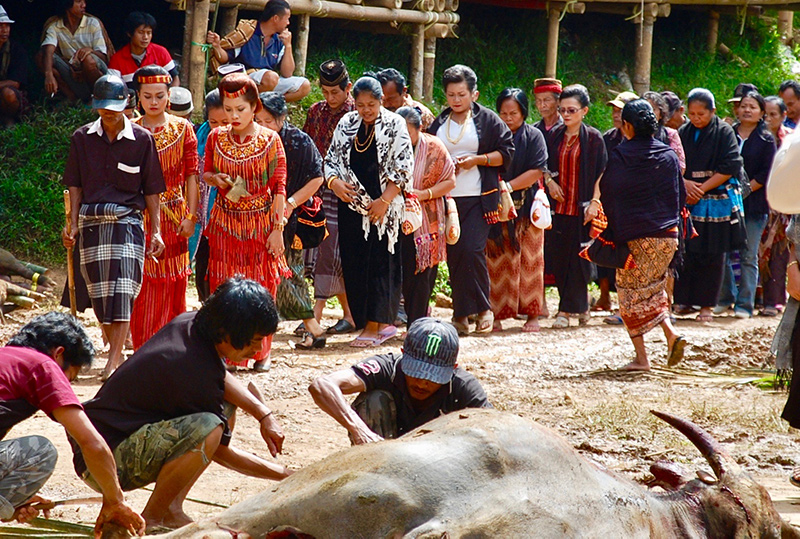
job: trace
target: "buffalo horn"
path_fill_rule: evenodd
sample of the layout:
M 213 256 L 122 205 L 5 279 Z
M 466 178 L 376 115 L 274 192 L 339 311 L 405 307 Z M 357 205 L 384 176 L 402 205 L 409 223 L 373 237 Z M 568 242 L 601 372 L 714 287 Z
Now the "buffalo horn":
M 705 457 L 718 479 L 721 479 L 726 472 L 726 465 L 729 460 L 718 444 L 709 433 L 690 421 L 658 411 L 650 410 L 652 414 L 668 423 L 686 436 L 701 453 Z

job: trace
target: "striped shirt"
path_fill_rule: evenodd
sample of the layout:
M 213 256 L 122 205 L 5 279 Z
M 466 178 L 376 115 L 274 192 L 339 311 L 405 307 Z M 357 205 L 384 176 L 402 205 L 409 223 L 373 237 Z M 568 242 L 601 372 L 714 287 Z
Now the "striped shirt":
M 70 60 L 79 49 L 87 47 L 93 50 L 108 54 L 100 20 L 92 16 L 84 15 L 74 35 L 60 17 L 46 28 L 42 46 L 54 45 L 63 59 Z
M 572 144 L 568 144 L 569 136 L 564 136 L 559 149 L 559 175 L 558 182 L 564 194 L 564 201 L 556 204 L 555 213 L 563 215 L 576 216 L 580 216 L 578 204 L 579 200 L 580 156 L 581 152 L 580 141 L 580 136 L 573 138 L 574 142 Z

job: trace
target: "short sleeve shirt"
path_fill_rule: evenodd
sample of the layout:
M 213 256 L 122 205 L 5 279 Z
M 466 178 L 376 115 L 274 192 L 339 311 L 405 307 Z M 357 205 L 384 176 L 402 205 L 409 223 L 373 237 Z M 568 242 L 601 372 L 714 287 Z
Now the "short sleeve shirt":
M 78 50 L 86 47 L 107 54 L 107 48 L 100 20 L 92 16 L 84 15 L 77 29 L 74 34 L 68 29 L 61 18 L 50 24 L 45 31 L 45 36 L 41 46 L 51 45 L 55 46 L 62 58 L 71 59 Z
M 277 70 L 282 60 L 286 48 L 276 32 L 265 44 L 264 36 L 258 23 L 252 37 L 239 49 L 234 50 L 235 57 L 231 62 L 239 62 L 245 65 L 249 69 L 262 69 Z
M 52 417 L 52 411 L 64 406 L 73 406 L 82 407 L 62 369 L 52 358 L 33 349 L 13 346 L 0 347 L 0 440 L 4 437 L 10 428 L 34 414 L 39 409 Z
M 111 57 L 108 67 L 118 72 L 123 80 L 131 87 L 133 83 L 133 76 L 137 69 L 149 65 L 159 65 L 169 72 L 172 77 L 176 77 L 178 73 L 176 65 L 170 54 L 166 48 L 152 42 L 145 50 L 144 57 L 139 61 L 133 57 L 131 50 L 130 44 L 125 45 Z
M 376 390 L 385 390 L 392 394 L 396 404 L 398 435 L 404 434 L 442 415 L 466 408 L 492 408 L 480 383 L 475 377 L 460 368 L 456 368 L 451 382 L 444 385 L 425 402 L 422 408 L 417 408 L 409 395 L 401 365 L 402 354 L 392 353 L 370 357 L 352 367 L 356 375 L 364 382 L 367 391 Z
M 114 203 L 140 210 L 145 210 L 145 195 L 159 194 L 166 189 L 156 147 L 152 135 L 145 129 L 132 123 L 125 117 L 125 127 L 114 141 L 110 142 L 103 132 L 100 120 L 82 127 L 75 131 L 71 138 L 70 150 L 63 177 L 64 184 L 68 187 L 78 187 L 82 189 L 82 204 Z

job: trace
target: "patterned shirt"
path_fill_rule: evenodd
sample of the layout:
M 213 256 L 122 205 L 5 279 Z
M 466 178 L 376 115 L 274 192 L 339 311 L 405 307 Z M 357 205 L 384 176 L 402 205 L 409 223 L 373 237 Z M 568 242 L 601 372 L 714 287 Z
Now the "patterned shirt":
M 312 105 L 308 111 L 306 121 L 303 127 L 303 131 L 307 133 L 313 140 L 322 156 L 325 157 L 332 141 L 335 129 L 342 117 L 347 113 L 355 110 L 355 104 L 352 96 L 348 96 L 346 100 L 338 110 L 333 111 L 325 100 L 321 101 Z
M 558 182 L 564 194 L 564 201 L 556 204 L 555 213 L 563 215 L 576 216 L 580 216 L 578 205 L 579 196 L 580 160 L 581 149 L 579 136 L 573 137 L 574 142 L 572 144 L 568 143 L 570 136 L 565 136 L 560 146 L 559 153 L 559 173 Z
M 79 49 L 87 47 L 93 50 L 108 54 L 100 20 L 92 16 L 84 15 L 74 35 L 60 17 L 46 28 L 42 46 L 51 45 L 55 46 L 62 58 L 70 60 Z

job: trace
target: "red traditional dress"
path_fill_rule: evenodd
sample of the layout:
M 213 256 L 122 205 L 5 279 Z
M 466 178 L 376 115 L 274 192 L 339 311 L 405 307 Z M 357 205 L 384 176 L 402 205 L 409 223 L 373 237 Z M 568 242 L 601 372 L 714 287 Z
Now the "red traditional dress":
M 189 212 L 184 195 L 186 178 L 198 175 L 199 160 L 197 150 L 197 140 L 192 125 L 186 120 L 168 114 L 166 124 L 151 131 L 154 138 L 167 190 L 160 195 L 160 213 L 161 233 L 165 246 L 164 252 L 157 260 L 146 258 L 144 266 L 142 289 L 135 301 L 131 321 L 131 331 L 134 349 L 138 349 L 159 330 L 176 316 L 186 311 L 186 292 L 188 276 L 191 272 L 188 250 L 188 240 L 180 235 L 178 227 Z M 150 231 L 148 213 L 144 212 L 145 231 Z M 145 128 L 142 117 L 135 122 Z M 146 240 L 149 246 L 150 238 L 149 233 Z
M 231 126 L 218 127 L 209 134 L 205 149 L 204 172 L 228 174 L 233 181 L 238 177 L 244 178 L 248 196 L 242 196 L 236 203 L 225 197 L 228 191 L 220 189 L 205 232 L 209 240 L 208 279 L 211 293 L 227 279 L 236 275 L 242 275 L 263 285 L 274 297 L 281 277 L 291 275 L 283 254 L 275 258 L 268 252 L 267 241 L 273 227 L 270 209 L 275 195 L 286 195 L 286 183 L 287 169 L 283 145 L 277 133 L 256 124 L 256 133 L 241 140 L 233 133 Z M 255 357 L 257 361 L 268 357 L 273 336 L 265 337 L 262 351 Z

